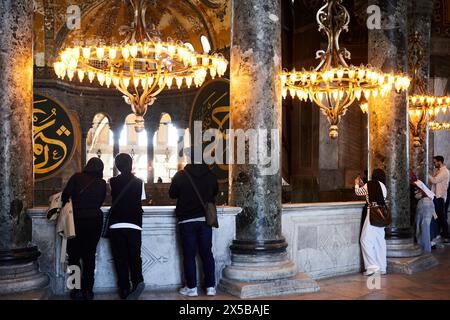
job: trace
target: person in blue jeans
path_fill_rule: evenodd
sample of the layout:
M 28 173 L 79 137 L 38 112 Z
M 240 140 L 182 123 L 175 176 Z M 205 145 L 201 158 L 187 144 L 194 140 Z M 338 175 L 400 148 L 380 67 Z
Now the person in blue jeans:
M 415 191 L 415 197 L 418 201 L 416 209 L 416 238 L 418 243 L 421 247 L 424 252 L 431 252 L 431 246 L 430 227 L 433 217 L 434 209 L 435 211 L 433 200 L 423 191 L 419 187 Z
M 197 248 L 203 264 L 206 292 L 207 296 L 213 296 L 216 294 L 215 285 L 215 262 L 212 250 L 212 227 L 207 225 L 204 208 L 191 183 L 195 184 L 204 202 L 215 202 L 215 198 L 218 193 L 218 181 L 207 165 L 203 164 L 187 164 L 184 169 L 177 172 L 173 178 L 169 191 L 169 196 L 173 199 L 177 199 L 176 211 L 182 247 L 184 276 L 187 284 L 179 290 L 180 294 L 191 297 L 198 296 L 197 285 L 197 273 L 196 262 Z

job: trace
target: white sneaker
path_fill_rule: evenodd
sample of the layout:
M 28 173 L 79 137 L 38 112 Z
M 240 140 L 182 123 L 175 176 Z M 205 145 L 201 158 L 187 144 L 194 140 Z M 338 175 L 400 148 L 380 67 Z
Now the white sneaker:
M 206 291 L 206 295 L 209 296 L 214 296 L 216 295 L 216 291 L 215 287 L 208 287 Z
M 196 297 L 198 296 L 197 287 L 193 288 L 184 287 L 180 289 L 179 292 L 182 295 L 192 297 Z
M 379 270 L 371 269 L 366 270 L 363 274 L 363 275 L 367 276 L 371 276 L 374 275 L 374 274 L 379 272 Z

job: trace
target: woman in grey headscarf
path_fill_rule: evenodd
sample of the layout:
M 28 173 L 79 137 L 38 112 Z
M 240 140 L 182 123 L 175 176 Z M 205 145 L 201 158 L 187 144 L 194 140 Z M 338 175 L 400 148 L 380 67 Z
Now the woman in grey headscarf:
M 89 300 L 93 299 L 94 276 L 96 248 L 101 235 L 103 220 L 103 214 L 101 210 L 102 205 L 106 196 L 106 183 L 103 179 L 103 175 L 104 163 L 98 158 L 92 158 L 88 162 L 82 172 L 74 174 L 69 180 L 63 192 L 62 197 L 63 206 L 70 198 L 73 205 L 73 211 L 76 237 L 68 240 L 67 249 L 69 257 L 68 261 L 69 265 L 76 265 L 81 268 L 81 260 L 83 266 L 82 271 L 81 286 L 81 290 L 75 288 L 71 292 L 70 297 L 77 300 L 84 299 Z

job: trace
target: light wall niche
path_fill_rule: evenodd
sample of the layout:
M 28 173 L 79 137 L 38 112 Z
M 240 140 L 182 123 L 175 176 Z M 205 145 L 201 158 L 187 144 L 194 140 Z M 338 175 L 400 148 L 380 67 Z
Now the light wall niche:
M 134 128 L 135 122 L 135 114 L 130 114 L 125 118 L 125 123 L 121 132 L 119 143 L 119 147 L 120 153 L 127 153 L 132 157 L 133 161 L 133 172 L 137 177 L 141 179 L 146 183 L 148 179 L 147 152 L 148 139 L 147 138 L 147 132 L 145 129 L 140 132 L 136 132 Z
M 88 135 L 86 141 L 86 153 L 87 151 L 86 159 L 87 161 L 92 158 L 97 157 L 101 159 L 104 164 L 104 168 L 103 177 L 106 181 L 113 176 L 114 159 L 113 154 L 113 133 L 110 129 L 109 118 L 103 114 L 99 113 L 94 116 L 91 129 L 88 131 Z
M 154 167 L 154 183 L 170 183 L 171 179 L 182 165 L 177 153 L 179 137 L 178 129 L 172 124 L 172 120 L 169 114 L 163 113 L 160 121 L 159 128 L 153 137 L 154 153 L 154 159 L 153 163 Z

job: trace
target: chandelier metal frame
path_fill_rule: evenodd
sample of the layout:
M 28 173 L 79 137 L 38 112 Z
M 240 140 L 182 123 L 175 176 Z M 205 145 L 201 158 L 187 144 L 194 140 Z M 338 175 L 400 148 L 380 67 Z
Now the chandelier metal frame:
M 447 111 L 450 107 L 450 96 L 434 96 L 427 93 L 426 78 L 422 71 L 425 60 L 423 45 L 420 36 L 418 32 L 414 32 L 408 39 L 409 45 L 409 65 L 412 75 L 412 81 L 411 94 L 408 98 L 409 102 L 409 124 L 413 139 L 413 143 L 414 147 L 420 147 L 422 142 L 421 133 L 425 130 L 427 125 L 434 131 L 450 129 L 450 123 L 435 121 L 437 116 L 441 114 L 447 114 Z
M 92 84 L 95 78 L 100 85 L 108 88 L 112 85 L 123 94 L 126 103 L 130 105 L 133 112 L 136 116 L 135 130 L 141 132 L 144 128 L 144 116 L 149 108 L 155 101 L 158 94 L 167 87 L 169 89 L 176 85 L 180 89 L 184 86 L 190 88 L 194 85 L 199 88 L 204 82 L 209 72 L 212 79 L 217 76 L 222 77 L 227 70 L 228 62 L 221 54 L 197 53 L 191 45 L 169 39 L 163 41 L 158 37 L 149 35 L 145 19 L 145 15 L 149 0 L 130 0 L 134 13 L 134 19 L 127 36 L 119 45 L 77 46 L 66 48 L 60 52 L 54 66 L 54 70 L 57 76 L 62 79 L 68 78 L 71 82 L 76 75 L 81 83 L 86 76 Z M 155 0 L 149 2 L 155 5 Z
M 302 101 L 313 101 L 327 118 L 330 124 L 329 136 L 333 139 L 338 138 L 338 125 L 342 116 L 344 116 L 347 110 L 355 101 L 364 98 L 368 101 L 370 97 L 384 96 L 394 88 L 398 91 L 408 89 L 411 80 L 405 75 L 390 73 L 384 73 L 369 65 L 356 67 L 346 63 L 351 57 L 350 51 L 340 47 L 339 42 L 340 35 L 344 31 L 348 32 L 349 28 L 350 16 L 347 10 L 342 4 L 342 0 L 325 0 L 326 4 L 318 10 L 316 17 L 319 26 L 318 30 L 326 35 L 328 39 L 328 45 L 326 51 L 320 49 L 316 54 L 316 59 L 320 59 L 319 65 L 309 71 L 302 69 L 302 71 L 283 71 L 281 76 L 282 86 L 282 95 L 285 99 L 289 92 L 292 98 L 296 97 Z

